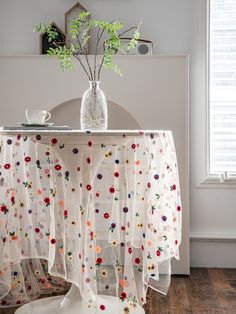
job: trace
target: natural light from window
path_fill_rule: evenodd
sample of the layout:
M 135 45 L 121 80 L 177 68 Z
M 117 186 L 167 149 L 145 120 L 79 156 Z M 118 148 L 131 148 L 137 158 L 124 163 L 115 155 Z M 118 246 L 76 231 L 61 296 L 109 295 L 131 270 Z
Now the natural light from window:
M 236 174 L 236 0 L 210 0 L 210 17 L 209 60 L 209 93 L 210 143 L 210 170 L 210 174 L 226 174 L 224 175 Z

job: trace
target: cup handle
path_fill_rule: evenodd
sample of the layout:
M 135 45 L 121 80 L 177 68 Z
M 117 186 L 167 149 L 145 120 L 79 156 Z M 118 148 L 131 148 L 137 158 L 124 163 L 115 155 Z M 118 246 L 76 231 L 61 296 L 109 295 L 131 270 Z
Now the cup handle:
M 48 111 L 45 119 L 44 122 L 47 122 L 51 117 L 51 113 L 49 112 Z

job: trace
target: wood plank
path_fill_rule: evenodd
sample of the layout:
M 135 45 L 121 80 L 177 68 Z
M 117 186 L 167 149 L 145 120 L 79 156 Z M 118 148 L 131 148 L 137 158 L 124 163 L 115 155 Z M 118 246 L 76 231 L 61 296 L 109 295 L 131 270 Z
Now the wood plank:
M 191 312 L 195 314 L 202 313 L 210 313 L 215 314 L 222 313 L 222 309 L 217 297 L 215 289 L 212 287 L 207 269 L 203 268 L 192 268 L 190 276 L 185 282 L 188 293 L 190 305 L 191 305 Z
M 186 281 L 188 277 L 177 276 L 173 276 L 172 278 L 172 282 L 170 288 L 169 294 L 172 301 L 172 307 L 175 314 L 184 314 L 191 313 L 191 310 L 187 291 L 185 281 Z

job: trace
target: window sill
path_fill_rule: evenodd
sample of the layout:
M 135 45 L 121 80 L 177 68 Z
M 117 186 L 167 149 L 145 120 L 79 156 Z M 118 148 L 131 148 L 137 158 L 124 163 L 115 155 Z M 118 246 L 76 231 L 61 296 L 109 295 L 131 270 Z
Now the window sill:
M 219 188 L 228 189 L 236 189 L 236 177 L 235 175 L 230 177 L 225 180 L 222 180 L 220 175 L 209 175 L 196 187 L 198 188 L 202 188 L 215 189 Z

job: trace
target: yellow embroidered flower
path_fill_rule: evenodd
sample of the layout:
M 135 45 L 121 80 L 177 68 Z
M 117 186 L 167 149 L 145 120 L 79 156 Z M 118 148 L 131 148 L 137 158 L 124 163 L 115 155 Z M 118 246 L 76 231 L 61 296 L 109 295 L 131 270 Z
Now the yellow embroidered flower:
M 105 278 L 107 277 L 108 273 L 109 272 L 105 269 L 102 269 L 101 272 L 101 276 Z
M 112 241 L 112 246 L 116 246 L 117 245 L 117 241 L 115 240 Z
M 150 270 L 150 271 L 155 269 L 155 266 L 156 265 L 152 264 L 148 266 L 148 270 Z
M 117 271 L 121 273 L 122 271 L 123 273 L 123 267 L 121 266 L 117 266 Z
M 129 307 L 124 307 L 123 312 L 124 313 L 130 313 L 130 311 Z

